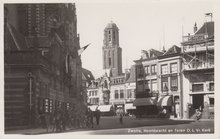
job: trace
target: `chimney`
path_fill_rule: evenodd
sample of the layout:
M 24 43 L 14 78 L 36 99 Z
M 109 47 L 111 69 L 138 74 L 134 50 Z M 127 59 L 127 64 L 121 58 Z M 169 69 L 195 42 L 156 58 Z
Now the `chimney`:
M 162 52 L 165 53 L 166 52 L 165 47 L 164 45 L 163 48 Z
M 194 34 L 197 30 L 197 24 L 195 22 L 194 29 Z

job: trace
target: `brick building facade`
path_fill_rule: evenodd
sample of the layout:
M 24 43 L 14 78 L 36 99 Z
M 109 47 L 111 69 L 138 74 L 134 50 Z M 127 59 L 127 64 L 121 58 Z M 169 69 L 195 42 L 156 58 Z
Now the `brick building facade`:
M 43 115 L 52 115 L 58 112 L 65 113 L 67 112 L 76 119 L 79 124 L 83 120 L 77 117 L 82 117 L 85 113 L 86 105 L 83 100 L 84 98 L 82 94 L 82 74 L 81 59 L 76 52 L 80 48 L 79 43 L 79 36 L 77 33 L 77 21 L 75 5 L 73 4 L 5 4 L 4 7 L 5 22 L 4 27 L 5 32 L 4 46 L 5 84 L 5 129 L 38 126 L 42 124 L 40 118 Z

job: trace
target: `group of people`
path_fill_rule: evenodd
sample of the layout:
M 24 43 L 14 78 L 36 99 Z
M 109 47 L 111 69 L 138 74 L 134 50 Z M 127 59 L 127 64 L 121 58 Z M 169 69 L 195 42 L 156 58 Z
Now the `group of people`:
M 39 114 L 38 118 L 39 120 L 38 125 L 43 128 L 46 128 L 47 132 L 62 132 L 66 130 L 68 128 L 94 128 L 94 121 L 96 125 L 99 126 L 100 122 L 101 113 L 99 109 L 97 107 L 95 111 L 92 111 L 88 108 L 85 116 L 75 115 L 77 114 L 71 114 L 71 112 L 66 110 L 67 111 L 57 110 L 52 113 L 43 113 Z M 123 113 L 120 113 L 119 116 L 119 120 L 120 124 L 123 124 Z M 94 120 L 95 117 L 95 122 Z
M 85 128 L 86 126 L 86 117 L 83 116 L 79 114 L 76 114 L 75 111 L 65 110 L 58 109 L 52 113 L 40 113 L 38 116 L 37 126 L 43 128 L 44 128 L 48 131 L 46 132 L 62 132 L 66 130 L 68 128 Z
M 62 112 L 64 111 L 56 110 L 58 111 L 56 111 L 52 113 L 43 113 L 39 115 L 39 126 L 43 128 L 46 128 L 47 132 L 53 131 L 51 132 L 61 132 L 65 130 L 68 124 L 67 125 L 68 121 L 67 120 L 69 119 L 69 115 L 67 111 Z
M 96 122 L 97 127 L 99 125 L 101 113 L 99 109 L 97 107 L 96 110 L 94 112 L 92 111 L 88 108 L 86 116 L 86 124 L 87 128 L 93 128 L 94 126 L 93 120 L 95 116 Z

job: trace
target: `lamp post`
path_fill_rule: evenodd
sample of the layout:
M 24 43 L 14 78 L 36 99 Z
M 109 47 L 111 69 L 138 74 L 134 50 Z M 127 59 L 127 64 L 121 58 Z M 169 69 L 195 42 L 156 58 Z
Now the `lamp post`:
M 32 110 L 32 88 L 33 84 L 32 86 L 33 82 L 33 76 L 31 72 L 28 73 L 29 85 L 29 123 L 31 126 L 32 116 L 31 117 Z

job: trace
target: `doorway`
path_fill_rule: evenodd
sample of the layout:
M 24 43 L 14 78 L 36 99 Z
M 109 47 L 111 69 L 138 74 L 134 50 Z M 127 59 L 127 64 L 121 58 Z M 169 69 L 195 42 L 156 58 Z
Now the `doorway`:
M 201 105 L 203 109 L 204 105 L 204 95 L 202 94 L 195 94 L 191 97 L 193 97 L 193 108 L 196 109 L 198 109 Z

